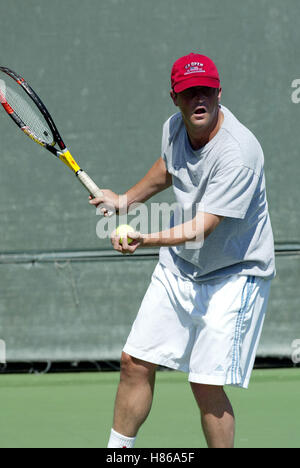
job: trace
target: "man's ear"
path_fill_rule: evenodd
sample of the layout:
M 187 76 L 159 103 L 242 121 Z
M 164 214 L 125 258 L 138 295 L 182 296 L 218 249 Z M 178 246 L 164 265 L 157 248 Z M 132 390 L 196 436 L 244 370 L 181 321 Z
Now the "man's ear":
M 173 89 L 171 89 L 170 92 L 171 99 L 172 99 L 175 106 L 178 106 L 177 101 L 177 95 Z
M 218 104 L 220 104 L 222 95 L 222 88 L 219 88 L 218 95 Z

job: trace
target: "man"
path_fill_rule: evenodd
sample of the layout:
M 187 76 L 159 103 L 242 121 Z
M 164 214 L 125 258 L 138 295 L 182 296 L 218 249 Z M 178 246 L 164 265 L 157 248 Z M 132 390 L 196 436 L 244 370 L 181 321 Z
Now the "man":
M 224 390 L 224 385 L 248 386 L 263 325 L 269 294 L 271 280 L 275 275 L 274 244 L 266 197 L 263 152 L 254 135 L 240 123 L 228 109 L 220 105 L 221 95 L 220 79 L 216 65 L 207 57 L 196 53 L 178 59 L 173 66 L 171 98 L 180 111 L 164 124 L 161 156 L 144 178 L 125 194 L 120 196 L 108 190 L 103 190 L 103 198 L 90 201 L 96 206 L 101 203 L 111 205 L 116 209 L 128 209 L 135 202 L 142 202 L 172 185 L 179 206 L 183 212 L 190 206 L 190 216 L 180 220 L 173 218 L 169 230 L 149 234 L 129 233 L 134 240 L 129 246 L 126 238 L 121 245 L 118 236 L 112 234 L 112 245 L 121 253 L 134 253 L 138 247 L 160 247 L 160 259 L 122 354 L 120 382 L 116 398 L 114 420 L 108 447 L 133 447 L 139 429 L 150 411 L 153 396 L 156 367 L 160 365 L 187 372 L 193 392 L 201 413 L 202 426 L 209 448 L 234 447 L 235 420 L 232 407 Z M 200 238 L 204 239 L 203 245 L 198 244 Z

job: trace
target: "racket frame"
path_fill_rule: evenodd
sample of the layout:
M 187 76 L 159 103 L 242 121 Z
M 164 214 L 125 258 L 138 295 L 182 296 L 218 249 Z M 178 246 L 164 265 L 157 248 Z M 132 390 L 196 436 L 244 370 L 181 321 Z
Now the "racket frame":
M 5 110 L 23 132 L 37 143 L 49 151 L 63 162 L 73 171 L 84 186 L 94 198 L 100 198 L 104 195 L 101 190 L 88 175 L 80 167 L 74 159 L 64 143 L 58 130 L 48 110 L 39 97 L 23 77 L 6 67 L 0 66 L 0 71 L 1 71 L 13 79 L 17 84 L 21 86 L 26 93 L 35 104 L 42 114 L 50 129 L 54 140 L 52 145 L 42 140 L 36 136 L 22 120 L 6 100 L 4 95 L 2 101 L 4 98 L 6 102 L 2 102 L 0 97 L 0 101 Z M 107 209 L 108 216 L 112 216 L 115 212 Z M 56 143 L 59 146 L 60 150 L 54 147 Z
M 66 149 L 66 146 L 63 141 L 51 116 L 48 110 L 39 97 L 27 82 L 19 75 L 15 72 L 8 68 L 0 66 L 0 71 L 1 71 L 9 76 L 18 84 L 19 84 L 36 105 L 44 117 L 52 133 L 54 141 L 59 147 L 62 151 Z M 47 149 L 53 154 L 59 158 L 59 152 L 54 146 L 47 143 L 43 141 L 37 137 L 30 131 L 26 125 L 21 119 L 14 111 L 11 107 L 13 112 L 8 112 L 5 106 L 3 106 L 10 116 L 21 129 L 31 138 L 36 142 Z

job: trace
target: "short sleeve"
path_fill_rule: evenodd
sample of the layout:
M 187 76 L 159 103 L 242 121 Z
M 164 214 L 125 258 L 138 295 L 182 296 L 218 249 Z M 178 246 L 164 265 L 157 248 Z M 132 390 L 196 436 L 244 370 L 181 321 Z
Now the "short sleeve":
M 168 171 L 168 160 L 167 156 L 168 140 L 169 133 L 168 128 L 168 121 L 164 123 L 162 133 L 161 153 L 161 156 L 165 163 L 167 169 Z
M 251 169 L 244 166 L 235 166 L 220 170 L 212 177 L 208 184 L 201 204 L 204 211 L 213 214 L 228 217 L 244 219 L 245 217 L 258 185 L 259 179 L 258 175 Z
M 161 152 L 161 156 L 165 163 L 167 169 L 170 173 L 173 163 L 173 144 L 176 137 L 180 132 L 180 130 L 185 127 L 182 120 L 181 111 L 172 116 L 165 122 L 163 126 L 162 137 Z

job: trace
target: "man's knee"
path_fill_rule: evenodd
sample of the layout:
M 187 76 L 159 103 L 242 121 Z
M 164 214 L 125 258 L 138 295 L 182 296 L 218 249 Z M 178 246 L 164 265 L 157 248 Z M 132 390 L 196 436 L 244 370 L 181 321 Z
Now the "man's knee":
M 153 377 L 157 367 L 155 364 L 140 360 L 131 356 L 123 351 L 121 358 L 121 380 L 148 380 Z
M 193 391 L 196 400 L 198 404 L 199 408 L 204 410 L 213 406 L 218 405 L 221 400 L 222 402 L 227 398 L 225 394 L 223 386 L 207 385 L 205 384 L 191 383 L 191 387 Z

